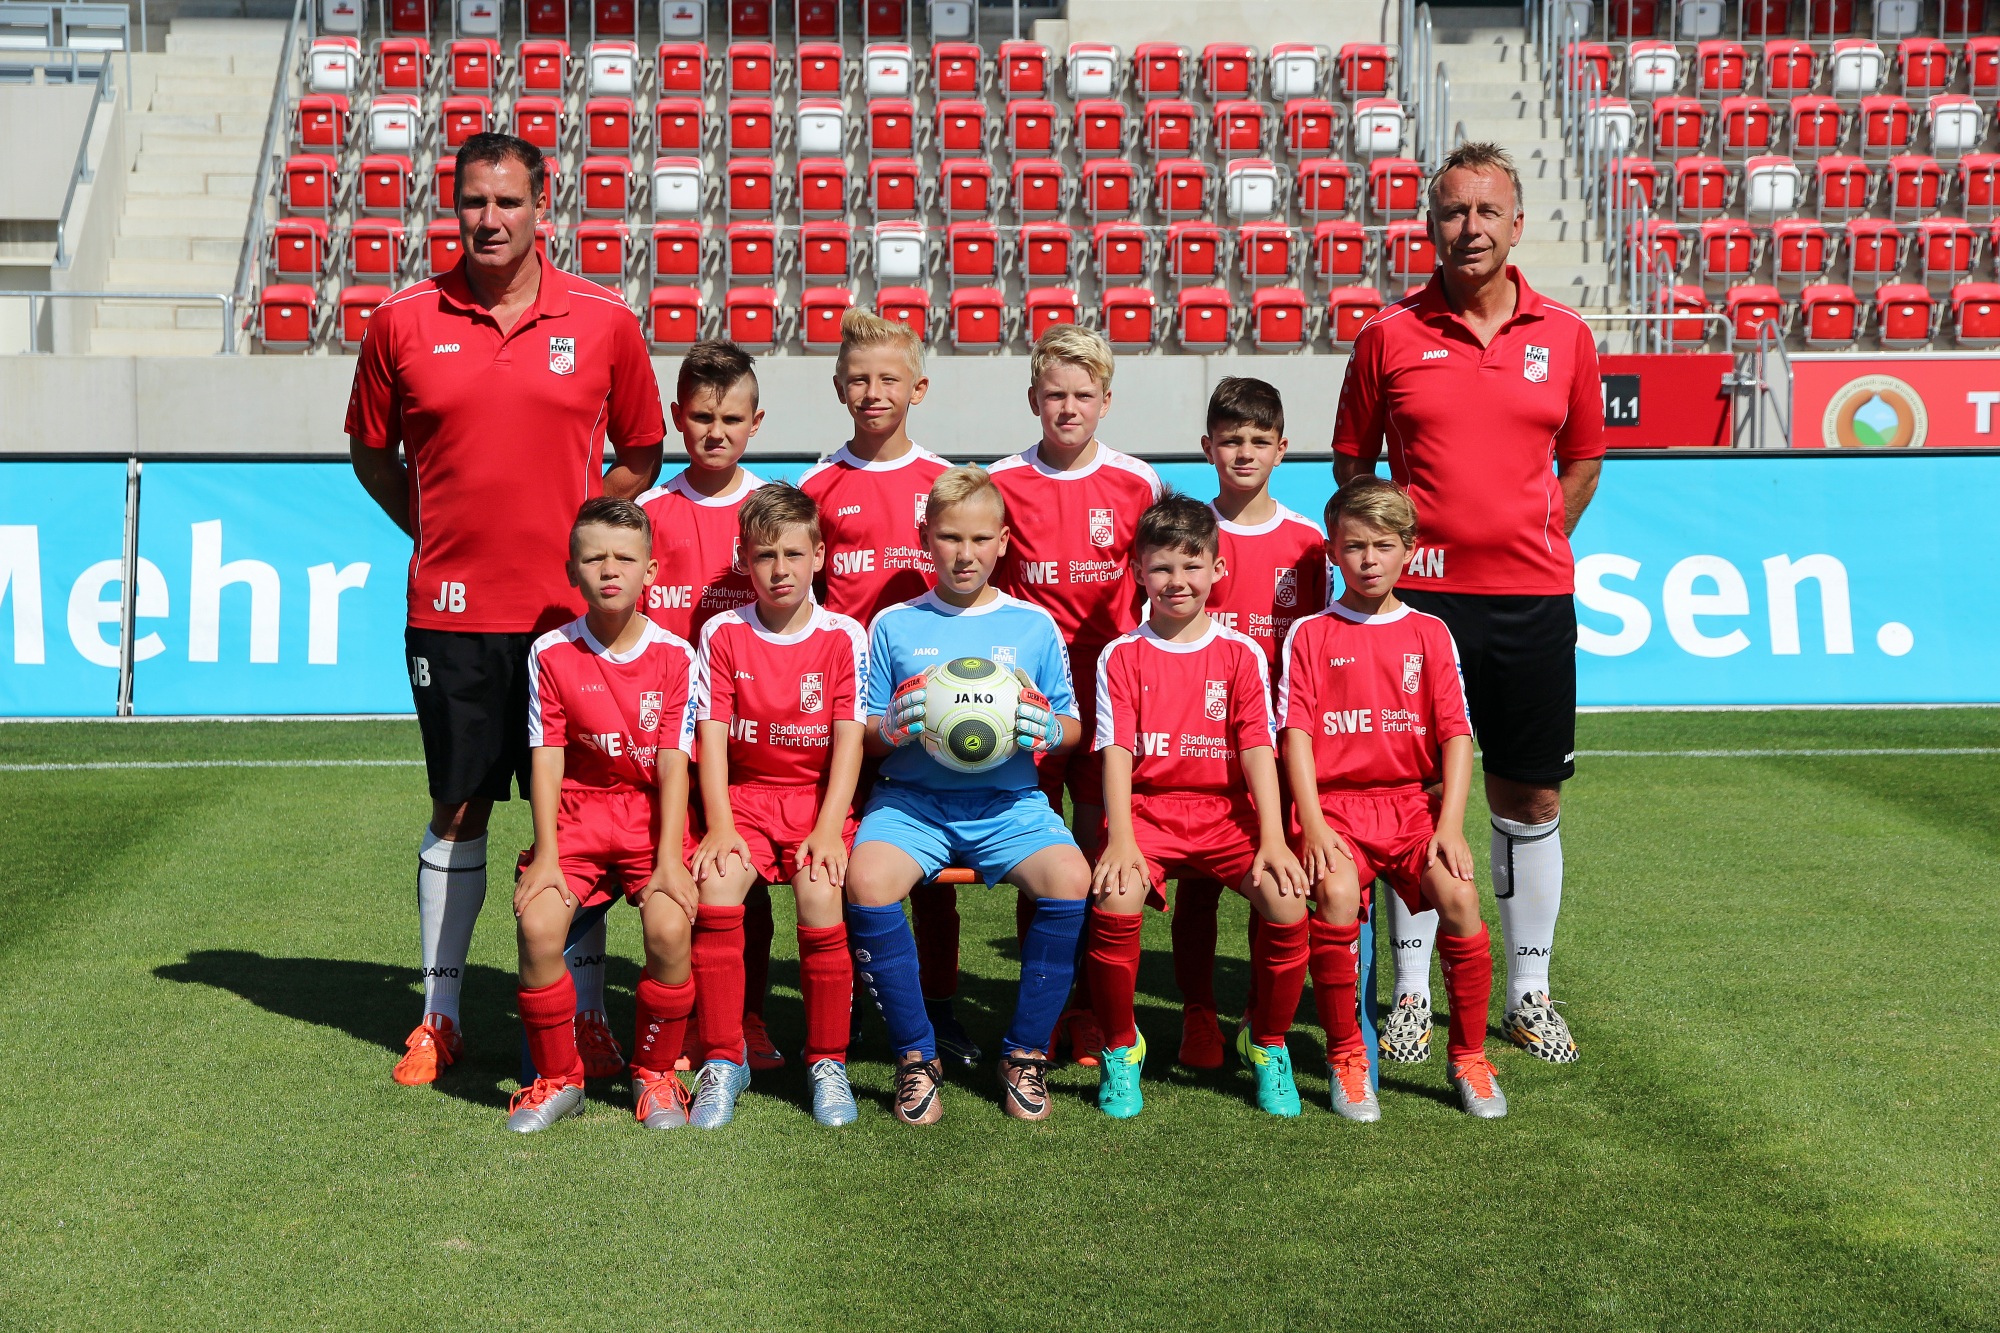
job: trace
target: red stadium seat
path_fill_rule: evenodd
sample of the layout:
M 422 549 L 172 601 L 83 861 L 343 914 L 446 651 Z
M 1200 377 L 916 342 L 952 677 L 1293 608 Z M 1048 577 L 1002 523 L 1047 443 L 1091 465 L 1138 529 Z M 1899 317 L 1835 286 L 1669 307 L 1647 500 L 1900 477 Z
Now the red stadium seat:
M 2000 37 L 1977 36 L 1966 41 L 1963 48 L 1963 57 L 1967 75 L 1968 90 L 1975 96 L 1989 98 L 2000 96 Z
M 559 40 L 525 40 L 518 45 L 516 57 L 517 79 L 522 90 L 530 93 L 562 95 L 567 89 L 570 79 L 570 52 L 567 42 Z
M 1966 217 L 1978 221 L 1990 221 L 2000 217 L 2000 154 L 1970 154 L 1960 159 L 1956 169 L 1957 185 L 1961 209 Z
M 396 34 L 428 34 L 434 25 L 434 11 L 430 0 L 385 0 L 384 11 L 389 32 Z
M 1825 272 L 1832 253 L 1832 243 L 1826 228 L 1818 221 L 1803 219 L 1787 219 L 1773 223 L 1769 237 L 1774 277 L 1778 282 L 1809 283 L 1817 281 Z
M 1234 337 L 1235 309 L 1228 291 L 1219 287 L 1192 287 L 1180 290 L 1176 301 L 1175 330 L 1179 345 L 1184 351 L 1212 353 L 1228 350 Z M 1112 316 L 1107 308 L 1107 327 Z M 1123 318 L 1137 318 L 1126 313 Z
M 1411 220 L 1389 223 L 1384 236 L 1384 269 L 1394 291 L 1398 286 L 1405 291 L 1429 281 L 1437 265 L 1437 252 L 1423 222 Z
M 1288 352 L 1303 349 L 1309 340 L 1308 303 L 1304 293 L 1295 287 L 1258 288 L 1253 294 L 1249 325 L 1252 344 L 1257 350 L 1265 352 Z
M 699 290 L 692 286 L 658 286 L 651 291 L 648 302 L 648 340 L 657 349 L 673 352 L 683 351 L 702 338 L 704 319 L 703 303 Z
M 1221 229 L 1212 223 L 1191 220 L 1169 224 L 1166 243 L 1168 274 L 1178 284 L 1214 285 L 1224 277 Z
M 1022 221 L 1045 220 L 1058 216 L 1068 208 L 1069 191 L 1066 175 L 1060 163 L 1050 159 L 1029 159 L 1017 162 L 1013 167 L 1011 197 L 1017 217 Z
M 341 347 L 345 351 L 357 351 L 364 340 L 369 322 L 376 307 L 390 295 L 390 288 L 382 285 L 362 285 L 343 288 L 338 294 L 336 322 Z
M 462 258 L 461 231 L 455 218 L 432 219 L 427 225 L 424 251 L 428 275 L 436 276 L 455 268 Z
M 1913 219 L 1937 213 L 1943 201 L 1945 181 L 1940 165 L 1935 159 L 1923 156 L 1906 155 L 1891 158 L 1888 164 L 1888 199 L 1890 218 L 1895 219 Z
M 1657 30 L 1656 0 L 1610 0 L 1607 10 L 1608 35 L 1617 38 L 1651 37 Z
M 573 235 L 574 265 L 580 275 L 614 289 L 621 288 L 630 257 L 630 235 L 628 227 L 621 221 L 586 221 L 578 224 Z
M 415 185 L 413 169 L 409 158 L 401 155 L 379 154 L 364 158 L 358 169 L 359 182 L 357 208 L 362 214 L 402 218 L 414 201 Z
M 775 162 L 767 158 L 737 158 L 727 163 L 725 195 L 725 215 L 731 221 L 739 217 L 765 219 L 773 216 L 777 207 Z
M 937 144 L 941 157 L 983 157 L 990 151 L 989 122 L 984 103 L 970 100 L 941 100 L 937 105 L 933 122 L 933 138 Z
M 1123 102 L 1107 100 L 1089 100 L 1075 104 L 1070 138 L 1081 158 L 1123 156 L 1128 150 L 1130 118 Z
M 1350 100 L 1362 97 L 1384 96 L 1388 91 L 1391 61 L 1389 48 L 1380 44 L 1348 43 L 1340 48 L 1336 61 L 1337 77 L 1341 95 Z
M 793 60 L 793 70 L 799 97 L 841 98 L 848 80 L 848 67 L 843 50 L 837 44 L 807 42 L 799 44 Z
M 1611 198 L 1620 202 L 1623 207 L 1649 212 L 1658 201 L 1660 190 L 1660 170 L 1646 158 L 1626 157 L 1613 160 L 1607 171 L 1607 182 Z
M 630 37 L 637 33 L 637 20 L 633 0 L 594 0 L 591 8 L 592 22 L 591 30 L 593 36 Z
M 1663 290 L 1655 297 L 1656 313 L 1692 316 L 1708 313 L 1708 303 L 1700 287 L 1688 283 Z M 1663 332 L 1671 351 L 1699 351 L 1708 342 L 1710 326 L 1704 319 L 1684 318 L 1665 322 Z
M 1591 42 L 1573 42 L 1568 45 L 1569 60 L 1568 64 L 1572 86 L 1585 92 L 1602 93 L 1612 89 L 1614 78 L 1614 55 L 1609 45 Z
M 391 287 L 398 286 L 404 258 L 405 229 L 399 222 L 387 219 L 364 218 L 356 220 L 348 230 L 345 240 L 344 268 L 350 277 L 384 281 Z
M 934 89 L 940 98 L 977 98 L 982 94 L 985 80 L 985 64 L 982 50 L 977 44 L 966 42 L 935 42 L 931 49 L 931 70 Z
M 998 231 L 992 224 L 984 221 L 962 221 L 948 224 L 946 231 L 945 262 L 947 274 L 953 286 L 968 284 L 988 287 L 998 280 Z
M 523 0 L 525 31 L 537 37 L 559 36 L 567 38 L 569 34 L 570 7 L 567 0 Z
M 1042 287 L 1028 290 L 1025 295 L 1025 308 L 1028 338 L 1031 343 L 1050 327 L 1058 323 L 1075 324 L 1081 321 L 1081 311 L 1079 298 L 1073 289 L 1061 287 Z
M 268 261 L 272 275 L 285 282 L 314 283 L 326 272 L 329 262 L 328 222 L 320 218 L 294 217 L 279 220 L 271 224 L 267 240 Z
M 1774 140 L 1772 106 L 1760 97 L 1735 97 L 1723 100 L 1720 111 L 1719 143 L 1723 154 L 1744 157 L 1772 152 Z
M 1939 18 L 1939 25 L 1943 35 L 1949 38 L 1983 31 L 1986 25 L 1986 0 L 1944 0 Z
M 1005 139 L 1010 155 L 1014 157 L 1051 157 L 1058 151 L 1057 133 L 1058 113 L 1053 103 L 1040 100 L 1027 99 L 1010 102 L 1006 109 L 1005 124 Z
M 1114 350 L 1129 352 L 1149 350 L 1153 347 L 1156 333 L 1157 300 L 1151 290 L 1143 287 L 1107 288 L 1102 295 L 1100 305 L 1100 330 Z
M 1016 263 L 1026 286 L 1073 284 L 1079 258 L 1079 243 L 1073 230 L 1064 224 L 1051 222 L 1024 224 L 1017 233 Z
M 1688 97 L 1668 97 L 1657 100 L 1653 105 L 1651 115 L 1654 158 L 1676 158 L 1698 154 L 1705 148 L 1708 135 L 1708 107 L 1696 99 Z
M 629 154 L 633 146 L 633 111 L 630 99 L 623 97 L 604 97 L 588 100 L 585 110 L 584 152 L 591 154 Z
M 1233 157 L 1263 156 L 1271 128 L 1270 109 L 1256 101 L 1239 100 L 1219 103 L 1212 113 L 1211 141 L 1216 156 L 1225 161 Z
M 1243 224 L 1237 232 L 1237 270 L 1246 284 L 1253 286 L 1292 283 L 1298 258 L 1299 243 L 1297 235 L 1290 226 L 1282 222 L 1252 222 Z
M 1135 87 L 1142 101 L 1149 102 L 1160 99 L 1182 99 L 1186 96 L 1193 68 L 1192 54 L 1187 47 L 1172 42 L 1145 42 L 1135 46 L 1132 64 Z
M 1747 52 L 1740 43 L 1724 40 L 1709 40 L 1698 43 L 1695 68 L 1695 83 L 1698 91 L 1703 97 L 1718 98 L 1739 95 L 1747 90 Z
M 877 98 L 870 101 L 867 108 L 867 146 L 870 157 L 889 157 L 910 158 L 918 149 L 915 103 L 908 98 Z
M 776 84 L 776 50 L 770 42 L 742 41 L 728 44 L 723 65 L 726 93 L 729 98 L 748 97 L 768 98 L 774 95 Z
M 842 36 L 842 5 L 839 0 L 798 0 L 794 6 L 795 34 L 798 38 L 838 38 Z
M 1083 164 L 1081 186 L 1081 206 L 1086 217 L 1092 221 L 1131 218 L 1139 204 L 1138 170 L 1134 165 L 1120 158 L 1087 160 Z
M 375 54 L 376 84 L 379 91 L 417 93 L 428 87 L 430 74 L 430 51 L 428 41 L 422 38 L 387 38 L 378 43 Z
M 1321 284 L 1327 286 L 1360 284 L 1366 279 L 1369 259 L 1366 232 L 1357 221 L 1329 220 L 1318 223 L 1314 230 L 1311 249 L 1313 271 Z
M 802 218 L 826 218 L 844 216 L 847 208 L 849 184 L 846 162 L 840 158 L 805 158 L 799 162 L 796 180 L 796 196 Z
M 265 350 L 275 352 L 306 352 L 315 342 L 318 309 L 315 288 L 301 284 L 276 284 L 263 288 L 257 312 L 258 339 Z
M 1950 90 L 1956 64 L 1950 48 L 1943 40 L 1933 37 L 1909 37 L 1898 43 L 1894 59 L 1896 73 L 1902 93 L 1907 97 L 1926 97 Z
M 971 287 L 954 290 L 950 293 L 948 319 L 954 348 L 963 351 L 998 351 L 1004 346 L 1006 339 L 1005 303 L 1002 294 L 992 287 Z
M 1368 191 L 1368 210 L 1371 220 L 1383 222 L 1416 217 L 1421 209 L 1424 174 L 1420 165 L 1414 161 L 1402 158 L 1384 158 L 1370 162 L 1367 167 Z
M 301 152 L 321 151 L 337 153 L 345 147 L 352 125 L 352 115 L 348 97 L 338 94 L 314 94 L 299 97 L 294 113 L 292 143 Z
M 1727 211 L 1733 201 L 1735 181 L 1719 158 L 1708 157 L 1683 158 L 1674 164 L 1674 217 L 1698 219 L 1712 217 Z
M 1782 36 L 1788 31 L 1790 20 L 1790 0 L 1742 0 L 1740 7 L 1744 35 L 1758 37 Z
M 769 222 L 736 222 L 726 226 L 722 250 L 724 279 L 729 286 L 770 285 L 779 277 L 777 225 Z
M 339 203 L 336 163 L 332 157 L 318 154 L 304 154 L 290 157 L 286 163 L 281 199 L 284 213 L 296 215 L 330 216 Z
M 581 167 L 581 212 L 586 217 L 623 217 L 632 207 L 634 187 L 634 171 L 629 158 L 603 156 L 586 158 Z
M 498 90 L 499 72 L 502 64 L 501 47 L 496 39 L 485 37 L 465 37 L 452 40 L 446 47 L 446 86 L 449 93 L 493 96 Z
M 1858 337 L 1860 329 L 1859 303 L 1853 289 L 1842 285 L 1816 285 L 1805 288 L 1801 294 L 1800 329 L 1804 344 L 1811 350 L 1842 350 L 1852 346 Z
M 705 92 L 708 79 L 707 49 L 702 43 L 667 41 L 658 46 L 655 65 L 655 86 L 662 97 L 699 97 Z
M 726 337 L 747 350 L 768 352 L 775 349 L 784 339 L 776 291 L 767 287 L 730 288 L 725 295 L 724 329 Z
M 769 38 L 775 36 L 772 19 L 773 0 L 731 0 L 728 9 L 729 35 L 731 39 L 748 38 Z
M 533 144 L 547 153 L 554 153 L 561 145 L 564 113 L 561 99 L 549 97 L 520 97 L 515 100 L 513 111 L 513 133 Z
M 663 154 L 689 155 L 702 153 L 704 145 L 704 109 L 701 99 L 689 97 L 660 98 L 654 109 L 654 151 Z
M 454 151 L 473 135 L 489 131 L 494 125 L 491 100 L 486 96 L 462 96 L 446 97 L 441 103 L 441 130 L 443 147 Z
M 1338 351 L 1349 351 L 1362 328 L 1384 308 L 1383 298 L 1374 288 L 1365 286 L 1337 287 L 1329 294 L 1327 308 L 1327 333 L 1333 348 Z
M 942 162 L 939 187 L 947 219 L 978 219 L 990 216 L 995 204 L 993 189 L 993 166 L 985 159 L 953 158 Z
M 851 228 L 845 221 L 808 221 L 800 225 L 798 237 L 798 259 L 801 273 L 809 282 L 820 283 L 846 282 L 850 279 L 853 267 L 853 245 Z
M 908 16 L 905 0 L 863 0 L 862 7 L 863 40 L 900 40 L 908 35 Z
M 881 317 L 908 325 L 916 334 L 920 341 L 928 341 L 930 330 L 930 310 L 928 294 L 921 288 L 904 286 L 879 288 L 875 299 L 876 311 Z
M 1755 343 L 1767 328 L 1773 337 L 1782 339 L 1788 320 L 1788 310 L 1777 288 L 1766 285 L 1746 285 L 1732 288 L 1727 292 L 1723 304 L 1736 340 Z
M 1878 219 L 1858 218 L 1847 222 L 1845 236 L 1850 285 L 1861 287 L 1894 281 L 1905 260 L 1905 237 L 1895 223 Z
M 1240 43 L 1216 42 L 1207 45 L 1201 53 L 1200 64 L 1204 95 L 1212 103 L 1233 98 L 1245 98 L 1253 95 L 1257 65 L 1256 47 Z
M 1137 285 L 1144 282 L 1151 273 L 1151 248 L 1146 227 L 1128 221 L 1099 222 L 1092 230 L 1092 249 L 1096 279 L 1100 286 Z
M 1874 301 L 1878 342 L 1886 350 L 1908 350 L 1925 347 L 1935 334 L 1937 305 L 1926 288 L 1917 284 L 1890 283 L 1879 287 Z
M 1914 120 L 1909 103 L 1901 97 L 1892 95 L 1878 95 L 1860 99 L 1860 148 L 1862 156 L 1883 158 L 1906 153 L 1913 142 Z
M 1298 98 L 1286 103 L 1283 110 L 1284 142 L 1286 153 L 1295 158 L 1318 158 L 1339 151 L 1339 112 L 1333 103 L 1320 99 Z
M 1819 158 L 1838 153 L 1845 142 L 1849 128 L 1850 116 L 1833 98 L 1817 95 L 1801 95 L 1791 99 L 1788 115 L 1793 156 L 1804 158 Z
M 749 96 L 730 101 L 727 105 L 725 138 L 727 155 L 734 156 L 771 157 L 775 142 L 774 103 L 767 97 Z
M 1050 92 L 1050 72 L 1052 57 L 1048 47 L 1034 41 L 1008 41 L 1001 43 L 998 54 L 1001 88 L 1006 99 L 1011 100 L 1019 98 L 1046 99 Z
M 1968 280 L 1975 269 L 1979 246 L 1978 232 L 1972 224 L 1961 219 L 1929 218 L 1918 222 L 1915 239 L 1919 267 L 1923 282 L 1933 286 L 1951 286 Z
M 686 280 L 678 285 L 691 286 L 702 275 L 706 267 L 702 224 L 697 221 L 669 221 L 653 224 L 650 248 L 653 283 L 658 284 L 665 280 Z
M 1968 282 L 1955 287 L 1951 294 L 1951 308 L 1954 340 L 1959 347 L 1980 349 L 2000 346 L 2000 283 Z
M 1149 102 L 1144 113 L 1143 134 L 1147 149 L 1156 159 L 1190 156 L 1198 152 L 1200 144 L 1199 119 L 1191 103 L 1175 100 Z
M 1349 212 L 1354 203 L 1357 167 L 1350 163 L 1330 158 L 1321 158 L 1300 163 L 1294 178 L 1294 195 L 1302 216 L 1309 221 L 1340 217 Z
M 1762 60 L 1764 94 L 1768 97 L 1789 97 L 1811 93 L 1818 85 L 1818 60 L 1809 42 L 1774 38 L 1764 44 Z
M 1875 190 L 1875 177 L 1863 159 L 1852 157 L 1826 157 L 1816 163 L 1817 216 L 1823 220 L 1840 220 L 1865 214 L 1871 207 Z
M 801 298 L 800 313 L 800 337 L 805 350 L 811 352 L 829 352 L 837 350 L 841 342 L 840 328 L 842 317 L 854 304 L 853 293 L 846 287 L 818 287 L 806 289 Z

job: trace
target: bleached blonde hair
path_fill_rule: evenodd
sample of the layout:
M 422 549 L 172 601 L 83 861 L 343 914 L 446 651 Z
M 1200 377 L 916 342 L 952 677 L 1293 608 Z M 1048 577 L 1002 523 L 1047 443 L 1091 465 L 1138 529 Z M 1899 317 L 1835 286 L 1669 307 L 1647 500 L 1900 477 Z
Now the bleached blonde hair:
M 987 470 L 976 465 L 961 465 L 949 469 L 939 475 L 933 484 L 926 504 L 926 523 L 934 522 L 945 509 L 962 504 L 979 496 L 989 499 L 1004 522 L 1006 515 L 1006 507 L 1003 495 Z
M 888 319 L 869 310 L 856 307 L 848 310 L 841 320 L 841 341 L 836 363 L 837 373 L 844 370 L 849 353 L 856 349 L 887 346 L 899 348 L 906 355 L 914 378 L 922 378 L 924 373 L 922 343 L 915 330 L 905 323 Z
M 1100 333 L 1075 324 L 1056 324 L 1049 327 L 1036 341 L 1031 351 L 1029 368 L 1032 385 L 1038 384 L 1044 373 L 1053 365 L 1066 364 L 1078 366 L 1092 376 L 1103 390 L 1110 390 L 1114 369 L 1113 353 L 1109 343 Z

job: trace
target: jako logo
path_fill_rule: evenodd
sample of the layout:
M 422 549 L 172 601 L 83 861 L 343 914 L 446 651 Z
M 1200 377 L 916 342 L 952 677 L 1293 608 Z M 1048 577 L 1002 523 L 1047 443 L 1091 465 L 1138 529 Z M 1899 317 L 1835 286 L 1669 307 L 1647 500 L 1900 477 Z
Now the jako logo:
M 1684 557 L 1667 570 L 1658 590 L 1658 603 L 1671 638 L 1682 651 L 1701 658 L 1726 658 L 1745 651 L 1754 642 L 1745 628 L 1728 623 L 1751 615 L 1751 596 L 1743 573 L 1730 561 L 1718 555 L 1700 554 Z M 1802 583 L 1817 585 L 1823 651 L 1831 656 L 1855 653 L 1847 569 L 1837 557 L 1822 553 L 1796 558 L 1779 555 L 1762 560 L 1770 651 L 1774 655 L 1799 655 L 1803 651 L 1798 597 Z M 1624 555 L 1598 552 L 1577 561 L 1576 600 L 1586 610 L 1617 621 L 1611 633 L 1586 623 L 1579 624 L 1578 645 L 1582 651 L 1605 657 L 1625 656 L 1645 647 L 1653 630 L 1653 609 L 1641 597 L 1606 586 L 1609 580 L 1637 581 L 1643 568 L 1640 561 Z M 1915 639 L 1908 626 L 1891 620 L 1876 629 L 1876 645 L 1887 656 L 1899 657 L 1911 652 Z
M 462 349 L 459 343 L 442 343 L 434 345 L 433 354 L 454 353 L 458 352 Z
M 1434 349 L 1425 351 L 1422 355 L 1421 360 L 1426 362 L 1431 361 L 1442 360 L 1448 357 L 1449 353 L 1448 349 Z

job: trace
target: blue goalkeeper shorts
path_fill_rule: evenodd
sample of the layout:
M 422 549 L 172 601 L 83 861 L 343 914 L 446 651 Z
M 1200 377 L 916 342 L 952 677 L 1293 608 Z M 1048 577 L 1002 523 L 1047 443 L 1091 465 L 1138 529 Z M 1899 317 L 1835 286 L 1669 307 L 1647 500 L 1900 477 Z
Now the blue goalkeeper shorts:
M 918 863 L 927 881 L 949 866 L 968 866 L 987 884 L 1008 883 L 1008 874 L 1025 859 L 1048 846 L 1076 846 L 1066 825 L 1038 788 L 1015 791 L 934 791 L 884 780 L 876 785 L 856 835 L 855 844 L 882 842 L 900 849 Z

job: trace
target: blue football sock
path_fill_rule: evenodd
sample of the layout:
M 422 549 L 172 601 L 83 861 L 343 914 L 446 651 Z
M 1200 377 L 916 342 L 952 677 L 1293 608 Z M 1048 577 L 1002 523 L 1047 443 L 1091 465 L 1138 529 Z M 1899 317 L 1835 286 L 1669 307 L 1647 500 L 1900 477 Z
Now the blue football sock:
M 849 939 L 860 979 L 884 1017 L 894 1058 L 900 1060 L 907 1051 L 918 1050 L 926 1061 L 936 1058 L 935 1036 L 924 1005 L 915 940 L 901 905 L 871 906 L 851 905 L 846 908 Z
M 1026 933 L 1021 952 L 1021 975 L 1016 1009 L 1003 1043 L 1009 1050 L 1046 1052 L 1056 1024 L 1071 992 L 1087 905 L 1084 900 L 1039 899 Z

